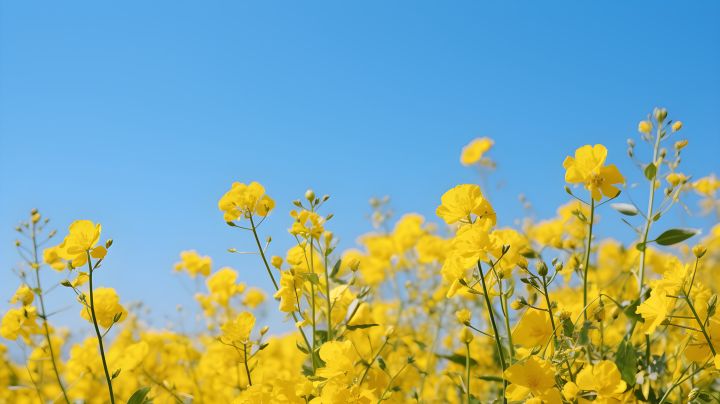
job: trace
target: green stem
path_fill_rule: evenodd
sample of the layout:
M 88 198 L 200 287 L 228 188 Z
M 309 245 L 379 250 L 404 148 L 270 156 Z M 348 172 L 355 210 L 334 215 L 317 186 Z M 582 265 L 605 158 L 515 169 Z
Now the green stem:
M 407 365 L 407 363 L 405 363 L 405 364 L 396 375 L 392 377 L 387 387 L 381 396 L 379 401 L 375 404 L 380 404 L 383 400 L 383 398 L 390 388 L 395 379 L 404 369 Z
M 470 402 L 470 390 L 469 392 L 470 386 L 470 344 L 466 342 L 466 389 L 467 403 L 469 404 Z
M 327 252 L 324 252 L 325 258 L 324 257 L 325 263 L 325 272 L 327 300 L 327 305 L 328 307 L 327 312 L 328 334 L 327 341 L 332 341 L 332 328 L 331 315 L 332 307 L 330 293 L 330 283 L 328 271 L 328 265 Z
M 160 383 L 152 378 L 147 372 L 144 368 L 142 368 L 143 372 L 151 381 L 152 382 L 157 385 L 161 387 L 176 399 L 180 404 L 184 404 L 183 400 L 182 400 L 169 389 L 162 383 Z
M 373 358 L 366 368 L 361 378 L 360 379 L 358 386 L 360 386 L 364 380 L 370 368 L 374 362 L 380 354 L 389 341 L 389 337 L 386 337 L 384 344 L 382 345 L 380 349 L 377 353 Z
M 503 292 L 502 279 L 498 279 L 499 288 L 501 299 L 501 303 L 502 307 L 505 317 L 505 324 L 507 332 L 508 338 L 510 358 L 510 364 L 515 356 L 515 351 L 512 334 L 512 330 L 510 326 L 509 314 L 507 302 L 507 298 Z
M 247 344 L 243 344 L 244 348 L 244 363 L 248 379 L 249 386 L 252 386 L 252 384 L 250 372 L 248 365 L 247 354 Z
M 57 380 L 67 404 L 70 404 L 64 387 L 60 377 L 54 357 L 54 353 L 50 338 L 46 312 L 44 306 L 43 294 L 40 281 L 39 272 L 39 267 L 37 255 L 37 248 L 35 232 L 36 223 L 33 223 L 32 235 L 33 251 L 36 276 L 37 282 L 37 286 L 40 291 L 41 292 L 37 294 L 40 302 L 42 312 L 40 317 L 43 318 L 43 323 L 45 334 L 51 357 L 51 360 Z
M 716 352 L 711 340 L 706 331 L 706 329 L 703 323 L 700 319 L 692 303 L 687 295 L 685 297 L 686 302 L 691 310 L 697 321 L 700 326 L 700 330 L 708 343 L 714 358 L 716 356 Z
M 250 220 L 253 234 L 260 252 L 261 256 L 272 281 L 277 292 L 279 289 L 268 263 L 264 252 L 259 240 L 252 216 L 250 214 Z M 302 336 L 307 346 L 310 346 L 309 342 L 302 328 L 299 328 Z M 295 313 L 293 311 L 292 316 L 295 322 L 297 323 L 297 318 Z M 313 362 L 313 370 L 314 368 L 314 360 Z
M 109 390 L 111 403 L 115 404 L 111 378 L 108 369 L 105 356 L 102 336 L 99 330 L 94 307 L 93 282 L 93 270 L 91 262 L 90 250 L 86 251 L 89 271 L 89 285 L 90 303 L 90 307 L 93 323 L 99 343 L 100 352 Z
M 554 321 L 554 317 L 552 313 L 551 304 L 549 298 L 549 296 L 547 286 L 547 279 L 545 275 L 543 275 L 543 279 L 544 297 L 545 295 L 546 302 L 548 309 L 548 314 L 550 318 L 552 329 L 554 330 L 556 329 Z M 553 340 L 555 335 L 553 331 Z M 554 347 L 553 352 L 555 349 L 555 343 L 554 345 L 553 343 Z
M 484 274 L 479 260 L 477 266 L 478 264 L 479 273 L 488 310 L 491 323 L 495 337 L 495 339 L 501 362 L 501 366 L 504 373 L 507 368 L 502 347 L 498 330 L 494 317 L 493 311 L 491 305 L 488 292 L 484 278 Z M 507 380 L 503 380 L 503 402 L 506 403 L 505 393 L 507 386 Z
M 586 250 L 585 257 L 584 269 L 583 282 L 583 306 L 587 306 L 588 275 L 589 271 L 589 265 L 591 249 L 592 234 L 594 218 L 595 201 L 591 195 L 590 214 L 589 231 Z M 587 312 L 585 315 L 585 320 L 587 320 Z

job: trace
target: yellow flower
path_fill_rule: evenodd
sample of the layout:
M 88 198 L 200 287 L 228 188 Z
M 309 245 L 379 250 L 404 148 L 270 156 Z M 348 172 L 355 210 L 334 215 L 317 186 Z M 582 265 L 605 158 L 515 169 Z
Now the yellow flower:
M 75 280 L 71 283 L 72 287 L 78 288 L 77 287 L 81 286 L 89 281 L 89 277 L 87 273 L 86 272 L 78 271 L 78 275 Z
M 477 138 L 470 142 L 467 146 L 463 147 L 460 160 L 462 165 L 469 166 L 477 162 L 482 158 L 483 154 L 487 152 L 494 144 L 494 140 L 487 137 L 483 137 L 481 138 Z
M 648 120 L 649 121 L 641 121 L 639 124 L 638 131 L 642 133 L 650 133 L 652 130 L 653 126 L 652 122 Z
M 35 321 L 38 318 L 37 313 L 37 308 L 33 306 L 25 306 L 19 309 L 10 309 L 3 318 L 0 327 L 0 336 L 9 340 L 16 341 L 18 336 L 22 336 L 24 341 L 29 344 L 30 340 L 29 338 L 30 334 L 35 334 L 41 332 Z
M 276 299 L 280 299 L 280 305 L 279 310 L 287 313 L 295 311 L 295 306 L 299 296 L 302 296 L 302 291 L 297 290 L 301 288 L 303 281 L 299 277 L 295 275 L 290 271 L 281 271 L 280 287 L 273 297 Z
M 119 313 L 121 316 L 117 322 L 122 322 L 127 318 L 128 312 L 123 306 L 119 304 L 119 297 L 113 288 L 108 288 L 100 287 L 93 291 L 93 295 L 95 316 L 98 324 L 105 328 L 109 328 L 113 323 L 113 318 Z M 90 311 L 84 307 L 81 311 L 81 317 L 92 323 L 92 319 Z M 88 294 L 84 294 L 86 303 L 90 305 L 90 298 Z
M 34 300 L 34 292 L 26 285 L 22 284 L 16 292 L 14 296 L 11 298 L 10 303 L 16 303 L 19 301 L 25 306 L 30 305 Z
M 449 255 L 451 248 L 452 240 L 445 240 L 437 236 L 426 234 L 419 238 L 416 245 L 416 249 L 419 255 L 418 259 L 420 263 L 443 262 Z
M 714 192 L 720 187 L 720 182 L 714 174 L 709 175 L 711 176 L 704 177 L 700 179 L 693 183 L 693 187 L 697 193 L 703 196 L 712 196 Z
M 569 401 L 571 401 L 575 400 L 579 392 L 579 388 L 578 387 L 574 382 L 571 381 L 566 383 L 563 389 L 562 393 L 565 398 Z
M 595 401 L 598 404 L 618 404 L 622 398 L 622 394 L 627 387 L 626 382 L 621 379 L 621 375 L 615 363 L 604 360 L 593 366 L 586 367 L 580 371 L 576 379 L 576 382 L 579 389 L 584 390 L 597 391 L 597 397 Z
M 514 343 L 519 344 L 523 347 L 530 349 L 536 346 L 546 344 L 552 334 L 553 330 L 549 316 L 546 312 L 531 310 L 523 317 L 513 334 Z
M 673 131 L 677 131 L 681 129 L 682 129 L 682 123 L 679 121 L 677 121 L 673 123 L 672 127 Z
M 676 187 L 681 184 L 686 182 L 689 179 L 682 173 L 670 173 L 666 178 L 667 181 L 674 187 Z
M 238 293 L 242 293 L 244 290 L 244 284 L 237 285 L 235 284 L 238 274 L 232 269 L 228 267 L 225 267 L 212 275 L 207 280 L 207 287 L 214 300 L 224 307 L 228 307 L 228 299 Z
M 183 269 L 187 269 L 191 277 L 193 278 L 199 273 L 206 277 L 210 274 L 212 261 L 209 256 L 202 257 L 194 250 L 190 250 L 188 251 L 182 251 L 180 254 L 182 261 L 175 263 L 174 268 L 175 270 L 179 271 Z
M 289 213 L 295 220 L 291 229 L 287 229 L 290 233 L 296 236 L 298 235 L 306 239 L 310 239 L 319 240 L 324 231 L 323 224 L 325 220 L 323 217 L 316 213 L 304 210 L 299 213 L 294 210 Z
M 358 270 L 360 265 L 360 260 L 356 257 L 351 257 L 347 260 L 347 264 L 350 269 L 354 272 Z
M 43 255 L 45 263 L 51 266 L 51 268 L 59 272 L 64 270 L 66 268 L 66 264 L 62 262 L 60 257 L 58 254 L 58 246 L 56 246 L 47 248 L 43 251 Z
M 242 183 L 234 182 L 231 188 L 220 200 L 218 205 L 220 210 L 224 212 L 224 221 L 233 221 L 239 218 L 244 214 L 252 215 L 256 214 L 263 217 L 269 214 L 275 206 L 275 202 L 265 194 L 265 188 L 257 182 L 253 182 L 248 186 Z
M 352 342 L 348 341 L 343 342 L 331 341 L 323 345 L 320 349 L 320 357 L 325 363 L 325 367 L 317 370 L 316 375 L 324 378 L 331 382 L 339 382 L 348 385 L 354 380 L 354 364 L 357 354 Z
M 472 213 L 480 217 L 490 219 L 494 226 L 497 220 L 495 212 L 489 202 L 484 198 L 479 186 L 473 185 L 463 184 L 447 191 L 441 198 L 442 203 L 436 210 L 436 215 L 445 220 L 446 224 L 452 224 L 464 219 L 468 219 Z
M 272 266 L 279 270 L 280 270 L 283 263 L 283 259 L 281 257 L 277 256 L 272 256 L 270 261 Z
M 583 183 L 586 189 L 590 191 L 592 196 L 596 201 L 600 201 L 602 197 L 601 192 L 607 197 L 612 198 L 616 196 L 620 192 L 618 188 L 611 184 L 623 183 L 623 178 L 615 165 L 603 166 L 607 155 L 607 149 L 603 146 L 598 144 L 593 147 L 589 145 L 584 146 L 576 150 L 575 154 L 575 158 L 568 156 L 562 165 L 566 170 L 565 180 L 569 183 Z
M 235 321 L 229 320 L 221 328 L 225 336 L 233 343 L 243 344 L 248 342 L 250 334 L 255 324 L 255 318 L 253 314 L 249 312 L 244 312 L 239 314 Z
M 512 383 L 507 389 L 505 397 L 510 401 L 519 401 L 524 400 L 531 393 L 547 402 L 560 404 L 561 400 L 559 396 L 559 390 L 552 388 L 556 385 L 555 378 L 555 371 L 551 361 L 540 359 L 537 356 L 533 355 L 528 358 L 524 364 L 516 364 L 511 366 L 503 373 L 502 377 L 506 380 Z
M 256 288 L 252 288 L 248 293 L 243 301 L 243 305 L 247 306 L 254 309 L 260 304 L 265 301 L 265 294 L 260 290 Z
M 90 251 L 93 258 L 102 259 L 106 255 L 107 251 L 104 246 L 95 246 L 99 239 L 101 232 L 101 224 L 94 225 L 90 220 L 77 220 L 70 225 L 69 229 L 70 233 L 57 248 L 57 253 L 59 257 L 67 260 L 72 260 L 72 264 L 74 268 L 79 268 L 83 266 L 87 263 L 87 252 Z
M 122 369 L 126 374 L 139 366 L 147 356 L 149 351 L 149 344 L 145 341 L 142 341 L 125 347 L 121 356 L 118 362 L 118 368 Z
M 462 309 L 464 310 L 458 311 L 457 310 L 456 314 L 460 323 L 466 325 L 470 324 L 471 318 L 471 312 L 466 308 Z
M 492 226 L 492 222 L 488 219 L 477 219 L 472 225 L 462 227 L 457 233 L 457 235 L 453 242 L 454 254 L 459 257 L 459 264 L 463 269 L 470 268 L 476 265 L 478 261 L 487 259 L 487 254 L 491 253 L 496 257 L 501 255 L 501 251 L 502 245 L 497 245 L 498 238 L 491 239 L 489 231 Z

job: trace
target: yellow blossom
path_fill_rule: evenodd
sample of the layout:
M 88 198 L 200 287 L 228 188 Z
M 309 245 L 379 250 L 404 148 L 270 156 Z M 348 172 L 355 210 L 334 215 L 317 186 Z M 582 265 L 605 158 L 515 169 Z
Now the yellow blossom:
M 66 268 L 66 264 L 62 262 L 60 257 L 58 254 L 58 246 L 53 246 L 55 247 L 50 247 L 43 250 L 43 256 L 45 263 L 51 266 L 51 268 L 59 272 L 64 270 Z
M 244 305 L 254 309 L 260 304 L 265 301 L 265 294 L 260 290 L 256 288 L 252 288 L 245 297 L 243 304 Z
M 202 257 L 194 250 L 190 250 L 188 251 L 182 251 L 180 254 L 182 261 L 178 262 L 174 265 L 174 269 L 178 271 L 183 269 L 187 269 L 191 277 L 193 278 L 199 273 L 206 277 L 210 274 L 212 261 L 209 256 Z
M 10 303 L 16 303 L 19 301 L 25 306 L 32 304 L 34 300 L 34 293 L 28 286 L 23 284 L 19 288 L 16 292 L 14 296 L 11 298 Z
M 99 240 L 101 232 L 101 224 L 94 225 L 90 220 L 77 220 L 70 225 L 69 230 L 70 233 L 57 248 L 57 253 L 59 257 L 67 260 L 72 260 L 72 264 L 74 268 L 82 268 L 87 262 L 87 251 L 94 258 L 101 259 L 105 257 L 107 251 L 104 246 L 94 246 Z
M 242 183 L 234 182 L 231 188 L 220 200 L 218 205 L 220 210 L 224 212 L 224 221 L 233 221 L 239 218 L 244 214 L 252 215 L 256 214 L 263 217 L 269 214 L 275 206 L 275 202 L 269 196 L 265 195 L 265 188 L 257 182 L 253 182 L 248 186 Z
M 589 145 L 584 146 L 576 150 L 575 154 L 575 158 L 568 156 L 562 165 L 566 170 L 565 180 L 569 183 L 583 183 L 586 189 L 590 191 L 592 196 L 597 202 L 602 199 L 601 191 L 607 198 L 613 198 L 620 192 L 618 188 L 611 184 L 623 183 L 623 177 L 614 165 L 604 166 L 605 160 L 607 156 L 607 149 L 603 146 L 598 144 L 593 147 Z
M 528 358 L 524 364 L 516 364 L 509 367 L 502 375 L 504 379 L 512 383 L 507 388 L 505 397 L 510 401 L 519 401 L 523 400 L 531 393 L 547 402 L 559 404 L 561 403 L 559 392 L 555 387 L 555 371 L 551 361 L 541 359 L 533 355 Z
M 235 283 L 238 273 L 231 268 L 225 267 L 212 275 L 207 280 L 207 286 L 214 300 L 224 307 L 228 307 L 228 300 L 233 296 L 244 291 L 245 284 L 236 285 Z
M 108 328 L 113 324 L 113 320 L 116 315 L 121 314 L 117 322 L 122 322 L 127 318 L 128 312 L 123 306 L 119 304 L 119 297 L 113 288 L 109 288 L 99 287 L 93 291 L 93 295 L 95 316 L 98 324 L 104 328 Z M 92 323 L 93 322 L 91 314 L 84 306 L 80 313 L 81 317 Z M 89 294 L 85 294 L 85 302 L 89 305 L 91 304 Z
M 459 322 L 464 325 L 466 325 L 470 324 L 471 318 L 471 312 L 466 308 L 462 309 L 464 310 L 458 311 L 456 313 Z
M 578 388 L 582 390 L 588 390 L 597 392 L 597 397 L 595 401 L 599 404 L 619 404 L 623 393 L 627 387 L 626 382 L 622 380 L 621 375 L 615 363 L 611 361 L 604 360 L 595 365 L 583 368 L 577 376 L 576 381 Z
M 482 158 L 483 154 L 487 152 L 494 144 L 494 140 L 487 137 L 483 137 L 481 138 L 477 138 L 470 142 L 467 146 L 463 147 L 460 160 L 463 165 L 469 166 L 477 162 Z
M 253 314 L 249 312 L 243 312 L 238 315 L 235 321 L 229 320 L 221 328 L 225 336 L 233 343 L 241 345 L 248 342 L 250 334 L 255 324 L 255 318 Z
M 493 226 L 496 224 L 496 215 L 490 203 L 484 198 L 479 186 L 473 185 L 463 184 L 447 191 L 441 198 L 442 203 L 436 210 L 436 215 L 445 220 L 446 224 L 452 224 L 464 219 L 469 219 L 471 214 L 491 220 Z
M 324 224 L 325 219 L 317 213 L 304 210 L 299 213 L 294 210 L 289 213 L 295 220 L 291 229 L 287 229 L 290 233 L 296 236 L 300 236 L 307 240 L 312 239 L 319 240 L 324 231 L 323 222 Z
M 514 343 L 519 344 L 523 347 L 530 349 L 536 346 L 546 344 L 552 334 L 553 330 L 548 313 L 535 310 L 531 310 L 523 317 L 513 334 L 513 339 Z

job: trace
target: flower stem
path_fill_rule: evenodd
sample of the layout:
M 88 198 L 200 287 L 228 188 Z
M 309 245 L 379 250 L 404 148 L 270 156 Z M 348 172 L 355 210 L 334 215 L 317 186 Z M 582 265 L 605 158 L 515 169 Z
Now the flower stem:
M 261 256 L 272 281 L 277 292 L 279 289 L 268 263 L 264 252 L 259 240 L 252 216 L 250 214 L 250 220 L 253 234 L 260 252 Z M 305 343 L 310 346 L 309 342 L 302 328 L 299 328 L 300 331 Z M 297 318 L 295 312 L 293 312 L 292 317 L 297 324 Z M 313 369 L 314 367 L 314 360 L 313 362 Z
M 583 280 L 583 306 L 586 307 L 587 305 L 588 278 L 591 248 L 592 234 L 594 218 L 595 200 L 591 196 L 590 213 L 590 217 L 588 237 L 586 250 L 585 255 L 584 271 Z M 585 320 L 587 320 L 587 314 L 585 311 L 584 316 Z
M 704 323 L 699 317 L 692 303 L 686 294 L 685 300 L 692 312 L 700 327 L 700 330 L 704 336 L 707 342 L 714 357 L 716 356 L 716 352 L 710 337 L 708 335 L 705 328 Z
M 107 366 L 102 338 L 99 329 L 96 317 L 94 306 L 93 283 L 93 271 L 89 249 L 87 252 L 86 250 L 89 272 L 89 285 L 90 303 L 90 307 L 93 323 L 96 333 L 98 339 L 101 356 L 105 374 L 106 376 L 111 402 L 113 404 L 115 403 L 112 385 L 112 380 Z
M 470 402 L 470 390 L 469 392 L 470 386 L 470 344 L 466 342 L 466 389 L 467 403 L 469 404 Z
M 43 325 L 45 332 L 46 340 L 48 345 L 54 372 L 64 397 L 67 404 L 70 404 L 64 387 L 59 374 L 55 360 L 53 348 L 51 343 L 47 321 L 46 311 L 45 310 L 42 290 L 40 282 L 38 257 L 37 252 L 37 246 L 35 232 L 36 223 L 33 222 L 32 236 L 33 250 L 33 255 L 35 267 L 37 286 L 41 293 L 37 293 L 40 303 L 42 312 L 41 317 L 43 320 Z
M 489 296 L 484 278 L 484 274 L 479 260 L 477 266 L 478 264 L 479 273 L 488 310 L 491 322 L 500 359 L 503 373 L 507 368 L 497 326 L 494 317 Z M 507 386 L 507 381 L 503 379 L 503 402 L 506 403 L 505 393 Z
M 244 348 L 243 350 L 244 352 L 244 363 L 248 379 L 249 386 L 253 386 L 252 385 L 251 377 L 248 365 L 247 354 L 247 344 L 243 344 Z
M 548 314 L 550 318 L 552 329 L 554 330 L 556 329 L 554 321 L 554 317 L 552 311 L 547 286 L 547 280 L 546 276 L 543 276 L 543 283 L 544 293 L 548 310 Z M 552 338 L 554 339 L 555 335 L 553 331 L 553 335 Z M 552 345 L 554 345 L 554 349 L 552 350 L 555 350 L 555 344 Z
M 498 279 L 499 288 L 502 308 L 505 316 L 505 324 L 507 332 L 508 338 L 510 359 L 510 363 L 512 363 L 512 359 L 515 355 L 515 350 L 512 335 L 512 330 L 510 326 L 509 311 L 508 312 L 507 298 L 503 292 L 502 279 Z
M 328 330 L 327 341 L 332 341 L 332 326 L 331 315 L 332 307 L 330 295 L 330 283 L 328 271 L 328 264 L 327 253 L 323 252 L 325 256 L 325 271 L 327 302 L 327 316 Z
M 379 401 L 376 403 L 379 404 L 382 402 L 385 395 L 387 393 L 395 379 L 404 369 L 407 365 L 407 363 L 405 363 L 405 364 L 396 375 L 392 377 L 387 387 L 381 396 Z

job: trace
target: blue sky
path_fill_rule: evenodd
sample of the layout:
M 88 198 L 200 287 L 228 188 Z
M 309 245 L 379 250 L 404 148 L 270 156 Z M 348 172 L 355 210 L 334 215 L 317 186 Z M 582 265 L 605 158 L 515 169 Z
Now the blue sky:
M 35 207 L 51 218 L 60 242 L 72 220 L 85 219 L 103 223 L 103 237 L 116 240 L 96 284 L 115 287 L 124 302 L 142 300 L 153 308 L 147 319 L 160 326 L 175 315 L 177 303 L 192 307 L 190 279 L 170 273 L 182 250 L 193 249 L 212 257 L 214 271 L 226 265 L 238 270 L 243 281 L 270 291 L 272 286 L 258 257 L 231 255 L 225 249 L 254 250 L 251 235 L 226 227 L 216 203 L 234 182 L 259 181 L 277 202 L 276 210 L 263 226 L 260 237 L 274 236 L 269 253 L 283 255 L 295 240 L 285 231 L 293 221 L 287 213 L 308 188 L 332 196 L 325 208 L 336 215 L 326 226 L 341 237 L 341 248 L 352 247 L 357 236 L 372 229 L 365 220 L 370 196 L 390 194 L 397 213 L 417 212 L 437 223 L 434 212 L 444 191 L 460 183 L 479 183 L 475 171 L 459 164 L 460 149 L 475 137 L 489 136 L 497 141 L 490 155 L 500 165 L 489 182 L 501 227 L 526 214 L 516 197 L 523 191 L 533 203 L 537 219 L 553 216 L 558 205 L 565 202 L 562 160 L 584 144 L 604 143 L 610 151 L 608 159 L 635 183 L 642 178 L 625 154 L 627 137 L 638 139 L 637 124 L 656 106 L 669 108 L 670 117 L 686 125 L 675 140 L 690 139 L 680 170 L 697 178 L 712 172 L 720 173 L 718 114 L 720 110 L 720 3 L 716 2 L 363 2 L 200 2 L 155 0 L 151 2 L 3 2 L 0 6 L 0 196 L 0 295 L 8 300 L 18 285 L 9 268 L 18 261 L 13 227 Z M 615 212 L 606 210 L 600 233 L 629 241 L 632 236 Z M 680 223 L 709 230 L 714 219 L 691 219 L 678 210 L 659 229 Z M 75 306 L 53 318 L 54 323 L 89 330 Z M 54 290 L 47 303 L 56 308 L 78 305 L 68 290 Z M 277 332 L 287 328 L 274 313 L 268 320 Z M 645 187 L 633 193 L 636 200 L 646 198 Z M 48 272 L 45 284 L 62 279 Z M 276 313 L 274 301 L 265 311 Z

